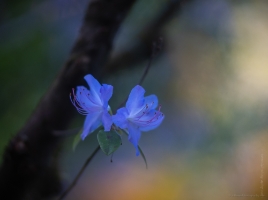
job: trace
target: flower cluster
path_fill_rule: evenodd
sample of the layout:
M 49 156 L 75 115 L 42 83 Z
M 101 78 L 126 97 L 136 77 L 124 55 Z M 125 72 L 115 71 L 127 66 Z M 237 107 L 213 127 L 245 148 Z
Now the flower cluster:
M 111 128 L 122 130 L 128 134 L 128 140 L 133 144 L 136 149 L 136 155 L 139 155 L 138 143 L 141 136 L 141 131 L 149 131 L 158 127 L 164 119 L 164 114 L 160 111 L 161 105 L 157 110 L 158 100 L 155 95 L 144 97 L 145 89 L 139 85 L 135 86 L 131 91 L 127 101 L 125 107 L 118 109 L 115 115 L 111 116 L 110 107 L 108 102 L 112 95 L 113 91 L 113 86 L 105 84 L 101 84 L 91 75 L 86 75 L 85 78 L 91 90 L 89 90 L 83 86 L 78 86 L 75 93 L 74 89 L 70 97 L 72 103 L 80 114 L 86 115 L 86 119 L 84 123 L 83 131 L 80 137 L 84 140 L 86 136 L 96 130 L 99 126 L 103 125 L 105 131 L 110 131 Z

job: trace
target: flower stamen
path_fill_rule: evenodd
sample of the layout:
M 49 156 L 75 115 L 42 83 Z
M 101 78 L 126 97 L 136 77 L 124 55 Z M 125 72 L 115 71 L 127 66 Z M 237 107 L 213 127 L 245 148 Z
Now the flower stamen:
M 85 115 L 89 114 L 88 110 L 89 111 L 93 111 L 93 110 L 87 107 L 85 103 L 86 102 L 81 102 L 78 100 L 76 94 L 75 96 L 74 88 L 72 88 L 72 92 L 71 94 L 70 92 L 70 99 L 72 103 L 80 114 Z M 73 100 L 72 97 L 72 93 L 73 93 Z M 82 95 L 81 91 L 80 94 L 81 95 Z
M 147 114 L 148 114 L 148 111 L 146 114 L 146 111 L 144 111 L 142 115 L 135 119 L 135 121 L 145 123 L 144 125 L 152 123 L 158 120 L 159 117 L 163 117 L 164 116 L 163 113 L 160 112 L 161 108 L 161 105 L 159 105 L 158 111 L 154 113 L 153 117 L 151 119 L 147 120 L 141 120 L 141 116 L 142 117 Z M 146 103 L 146 108 L 148 108 L 148 106 Z

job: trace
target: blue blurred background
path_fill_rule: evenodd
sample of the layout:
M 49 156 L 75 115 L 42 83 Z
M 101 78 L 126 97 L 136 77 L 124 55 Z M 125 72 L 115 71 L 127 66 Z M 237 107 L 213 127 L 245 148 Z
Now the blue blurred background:
M 136 157 L 134 147 L 123 137 L 123 144 L 113 156 L 113 161 L 100 151 L 67 199 L 117 200 L 122 199 L 175 200 L 182 199 L 197 200 L 246 198 L 259 199 L 258 195 L 268 195 L 267 177 L 268 163 L 267 153 L 268 127 L 268 1 L 257 1 L 197 0 L 186 5 L 181 12 L 177 14 L 163 26 L 161 35 L 164 39 L 164 47 L 161 54 L 153 61 L 151 69 L 143 85 L 147 95 L 156 93 L 166 117 L 161 126 L 155 130 L 143 133 L 140 144 L 146 156 L 149 168 L 147 170 L 141 156 Z M 24 124 L 66 60 L 78 33 L 86 6 L 89 1 L 59 0 L 29 0 L 21 2 L 2 1 L 0 9 L 0 83 L 1 87 L 0 122 L 1 132 L 0 141 L 1 156 L 8 142 Z M 141 40 L 138 35 L 166 4 L 168 0 L 138 0 L 121 27 L 115 41 L 111 59 L 127 50 Z M 72 150 L 73 137 L 68 138 L 60 154 L 60 170 L 64 186 L 68 186 L 86 159 L 97 145 L 96 134 L 92 134 L 77 146 L 76 151 Z M 113 109 L 122 102 L 139 80 L 149 60 L 138 63 L 132 70 L 125 70 L 108 77 L 102 82 L 114 85 L 114 92 L 111 102 Z M 77 113 L 77 119 L 69 128 L 82 126 L 84 118 Z

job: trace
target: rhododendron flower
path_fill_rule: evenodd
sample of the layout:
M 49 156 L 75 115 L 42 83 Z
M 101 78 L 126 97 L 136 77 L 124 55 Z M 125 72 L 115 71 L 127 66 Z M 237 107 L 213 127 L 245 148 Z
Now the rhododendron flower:
M 138 143 L 141 136 L 141 131 L 148 131 L 154 129 L 160 125 L 164 118 L 163 114 L 160 110 L 161 106 L 157 111 L 156 108 L 158 104 L 158 100 L 156 96 L 152 95 L 144 97 L 145 90 L 141 86 L 137 85 L 132 90 L 130 94 L 126 103 L 126 107 L 118 109 L 116 115 L 113 116 L 113 120 L 114 124 L 123 129 L 127 130 L 129 135 L 128 140 L 133 144 L 136 149 L 136 155 L 139 155 Z
M 73 99 L 70 93 L 71 101 L 76 108 L 79 113 L 83 115 L 87 115 L 84 124 L 83 131 L 81 135 L 83 141 L 87 135 L 91 133 L 96 129 L 102 124 L 103 124 L 105 131 L 110 131 L 112 123 L 112 117 L 108 112 L 110 108 L 108 102 L 112 95 L 113 91 L 113 86 L 105 84 L 101 85 L 92 75 L 86 75 L 84 78 L 87 82 L 90 88 L 90 90 L 83 86 L 78 86 L 76 90 L 76 95 L 73 88 Z

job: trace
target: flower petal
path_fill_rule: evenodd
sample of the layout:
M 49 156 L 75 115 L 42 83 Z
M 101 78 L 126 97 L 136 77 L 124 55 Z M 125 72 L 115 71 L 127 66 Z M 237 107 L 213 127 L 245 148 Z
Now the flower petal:
M 129 115 L 132 116 L 133 116 L 138 113 L 143 109 L 145 101 L 144 99 L 144 95 L 145 91 L 144 88 L 139 85 L 137 85 L 132 89 L 130 94 L 126 103 L 126 107 L 129 112 Z
M 128 123 L 128 127 L 129 135 L 128 140 L 133 144 L 136 149 L 136 156 L 140 155 L 139 154 L 138 143 L 140 139 L 141 135 L 141 132 L 138 127 L 131 123 Z
M 103 111 L 102 118 L 102 122 L 104 127 L 104 131 L 110 131 L 112 123 L 113 123 L 112 121 L 112 117 L 107 111 Z
M 101 84 L 91 75 L 89 74 L 88 76 L 87 74 L 84 78 L 87 82 L 90 87 L 90 92 L 92 96 L 92 100 L 93 98 L 97 104 L 102 105 L 102 103 L 100 97 Z
M 98 126 L 101 122 L 101 112 L 93 112 L 89 114 L 88 114 L 84 123 L 83 131 L 81 135 L 82 140 L 84 140 L 87 135 L 91 133 L 97 128 L 98 128 Z
M 113 93 L 113 86 L 105 84 L 103 84 L 100 90 L 101 96 L 102 102 L 103 100 L 103 106 L 105 110 L 108 106 L 108 102 L 111 97 Z
M 158 99 L 156 95 L 148 95 L 150 96 L 146 96 L 145 99 L 145 104 L 147 104 L 150 110 L 151 109 L 155 109 L 158 105 Z
M 126 108 L 124 107 L 119 109 L 118 108 L 116 115 L 113 115 L 112 118 L 113 121 L 115 125 L 116 125 L 123 129 L 127 128 L 128 121 L 127 120 L 128 112 Z

